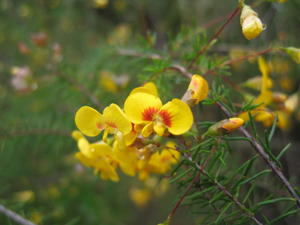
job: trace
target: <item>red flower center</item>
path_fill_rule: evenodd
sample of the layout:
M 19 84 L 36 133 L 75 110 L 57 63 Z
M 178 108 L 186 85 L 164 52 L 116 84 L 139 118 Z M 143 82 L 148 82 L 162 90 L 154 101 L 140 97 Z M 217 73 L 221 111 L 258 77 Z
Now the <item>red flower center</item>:
M 157 120 L 161 122 L 168 127 L 172 126 L 171 125 L 171 116 L 169 112 L 165 110 L 160 110 L 156 108 L 152 107 L 148 107 L 150 108 L 145 109 L 143 113 L 142 112 L 143 120 L 148 121 L 152 121 Z

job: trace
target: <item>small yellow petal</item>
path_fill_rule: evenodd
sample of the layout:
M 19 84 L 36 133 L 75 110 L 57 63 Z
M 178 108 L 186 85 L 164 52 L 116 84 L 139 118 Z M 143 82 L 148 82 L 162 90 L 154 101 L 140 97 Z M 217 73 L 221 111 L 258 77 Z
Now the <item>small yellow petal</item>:
M 131 131 L 132 127 L 131 123 L 128 119 L 125 114 L 118 105 L 114 104 L 111 104 L 111 105 L 105 108 L 103 112 L 103 116 L 105 121 L 106 126 L 107 126 L 111 128 L 116 129 L 120 131 L 124 134 L 128 134 Z
M 78 129 L 84 134 L 88 136 L 96 136 L 100 133 L 103 128 L 103 116 L 96 110 L 88 106 L 83 106 L 76 112 L 75 117 L 75 123 Z
M 154 83 L 153 82 L 149 82 L 145 84 L 141 87 L 138 87 L 134 89 L 130 92 L 130 95 L 140 92 L 146 93 L 149 94 L 156 96 L 158 96 L 158 92 L 156 87 Z
M 160 109 L 162 105 L 161 100 L 157 97 L 153 95 L 145 93 L 139 92 L 128 96 L 128 97 L 125 102 L 124 106 L 124 110 L 126 114 L 130 121 L 136 124 L 139 124 L 144 123 L 148 121 L 151 121 L 151 113 Z
M 165 110 L 166 111 L 170 114 L 171 122 L 170 126 L 168 128 L 169 132 L 175 135 L 180 135 L 188 131 L 191 127 L 193 123 L 193 116 L 192 112 L 190 108 L 187 104 L 182 101 L 178 99 L 173 99 L 173 100 L 165 104 L 161 109 L 161 111 Z
M 74 130 L 71 134 L 72 137 L 77 141 L 82 138 L 84 138 L 84 137 L 80 131 L 76 130 Z
M 151 122 L 146 125 L 145 126 L 142 130 L 141 133 L 143 137 L 147 137 L 151 135 L 153 132 L 153 123 Z
M 159 122 L 160 123 L 155 123 L 155 124 L 153 128 L 156 133 L 160 136 L 163 136 L 164 132 L 165 132 L 166 126 Z

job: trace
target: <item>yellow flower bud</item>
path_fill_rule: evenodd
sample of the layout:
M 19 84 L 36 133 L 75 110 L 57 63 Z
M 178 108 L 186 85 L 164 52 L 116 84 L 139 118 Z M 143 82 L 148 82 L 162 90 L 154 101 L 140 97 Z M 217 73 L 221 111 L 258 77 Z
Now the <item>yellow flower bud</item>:
M 211 126 L 208 130 L 204 135 L 205 136 L 222 136 L 232 132 L 237 129 L 241 127 L 244 123 L 244 120 L 240 118 L 234 117 L 235 118 L 231 118 L 220 121 Z
M 251 9 L 252 8 L 246 5 L 245 5 L 242 10 L 240 20 L 242 28 L 243 35 L 244 35 L 246 39 L 250 40 L 256 38 L 264 29 L 263 23 L 261 21 L 258 17 L 257 13 Z
M 196 74 L 194 75 L 193 75 L 187 90 L 182 99 L 182 101 L 186 102 L 191 107 L 197 104 L 201 101 L 205 99 L 207 97 L 209 89 L 209 87 L 207 81 L 201 76 Z
M 223 128 L 228 131 L 231 132 L 237 129 L 243 125 L 244 124 L 244 120 L 240 118 L 236 118 L 238 117 L 234 118 L 231 118 L 226 121 L 225 122 L 222 127 Z
M 282 50 L 286 52 L 297 64 L 300 64 L 300 49 L 298 48 L 293 47 L 289 47 L 287 48 L 282 48 Z

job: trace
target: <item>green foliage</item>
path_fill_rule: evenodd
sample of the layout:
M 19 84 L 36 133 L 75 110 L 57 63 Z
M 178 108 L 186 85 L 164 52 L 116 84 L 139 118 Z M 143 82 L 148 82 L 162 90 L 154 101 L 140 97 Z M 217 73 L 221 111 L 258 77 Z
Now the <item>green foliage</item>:
M 259 108 L 262 104 L 253 104 L 253 100 L 241 102 L 241 95 L 233 84 L 253 76 L 252 64 L 247 62 L 244 70 L 236 70 L 228 64 L 231 46 L 246 44 L 239 33 L 240 27 L 235 26 L 236 32 L 210 42 L 211 32 L 206 26 L 193 25 L 185 26 L 186 13 L 180 13 L 182 5 L 173 1 L 161 3 L 151 1 L 111 1 L 106 9 L 94 8 L 92 1 L 77 0 L 67 1 L 16 1 L 0 0 L 0 43 L 3 47 L 0 58 L 0 119 L 0 203 L 38 224 L 87 225 L 101 224 L 114 225 L 155 224 L 169 218 L 164 224 L 258 224 L 254 218 L 265 224 L 299 224 L 299 206 L 269 166 L 270 162 L 286 173 L 285 156 L 293 146 L 282 141 L 282 132 L 277 130 L 278 117 L 268 129 L 258 124 L 250 111 Z M 102 181 L 89 170 L 82 167 L 74 157 L 77 147 L 70 135 L 75 128 L 74 113 L 81 105 L 90 105 L 100 110 L 112 102 L 121 104 L 132 88 L 149 81 L 156 83 L 163 102 L 183 96 L 189 81 L 188 76 L 194 73 L 201 74 L 209 81 L 210 89 L 209 96 L 194 109 L 196 127 L 176 141 L 183 157 L 168 176 L 172 189 L 164 196 L 153 200 L 144 208 L 135 207 L 128 196 L 130 188 L 138 186 L 138 182 L 131 178 L 122 177 L 122 182 L 118 184 Z M 251 138 L 244 136 L 237 131 L 221 137 L 202 137 L 208 128 L 217 121 L 227 118 L 224 110 L 234 117 L 243 112 L 248 112 L 249 120 L 244 127 L 251 132 Z M 29 66 L 33 80 L 38 87 L 28 91 L 17 91 L 12 84 L 11 68 L 15 66 Z M 112 92 L 101 83 L 101 74 L 104 70 L 118 76 L 123 75 L 129 76 L 129 83 Z M 31 40 L 32 33 L 44 31 L 50 40 L 47 46 L 37 47 Z M 188 212 L 169 216 L 172 208 L 181 199 Z M 250 50 L 259 50 L 258 46 L 269 45 L 269 37 L 253 41 Z M 27 190 L 34 192 L 33 199 L 21 201 L 17 193 Z M 267 163 L 253 147 L 253 141 L 261 146 L 269 159 Z M 53 46 L 56 42 L 61 46 L 61 59 L 53 59 Z M 117 32 L 120 25 L 126 25 L 124 29 L 129 29 L 130 37 L 119 37 Z M 25 44 L 32 52 L 21 54 L 19 43 Z M 6 224 L 15 224 L 7 217 L 0 214 L 0 221 Z M 279 3 L 268 3 L 266 11 L 277 9 Z M 226 12 L 236 6 L 236 1 L 229 1 Z M 126 7 L 121 10 L 114 5 L 118 2 L 125 3 Z M 300 174 L 298 170 L 291 173 L 291 181 Z M 201 10 L 201 4 L 193 0 L 196 9 Z M 291 1 L 287 7 L 291 9 L 298 3 Z M 293 68 L 291 76 L 299 73 L 299 68 Z M 172 24 L 183 16 L 180 26 Z M 298 39 L 292 37 L 291 42 L 299 44 Z M 220 44 L 224 42 L 229 45 L 229 50 Z M 224 108 L 223 112 L 217 103 L 221 103 Z M 219 16 L 216 7 L 215 17 Z M 199 55 L 203 48 L 208 49 Z

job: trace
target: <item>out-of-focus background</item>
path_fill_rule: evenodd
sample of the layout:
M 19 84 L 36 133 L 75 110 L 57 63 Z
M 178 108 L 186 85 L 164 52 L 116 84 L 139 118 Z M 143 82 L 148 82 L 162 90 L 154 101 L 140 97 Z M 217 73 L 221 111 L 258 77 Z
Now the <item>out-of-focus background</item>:
M 74 113 L 81 105 L 89 105 L 99 109 L 113 102 L 122 104 L 131 89 L 147 81 L 145 68 L 150 62 L 146 59 L 139 60 L 134 57 L 123 57 L 125 53 L 130 55 L 131 51 L 147 52 L 150 48 L 158 52 L 166 52 L 170 47 L 175 56 L 180 54 L 169 42 L 180 38 L 181 31 L 191 29 L 190 34 L 204 33 L 210 38 L 226 17 L 237 6 L 235 0 L 110 0 L 0 0 L 0 202 L 26 218 L 38 224 L 73 225 L 115 225 L 156 224 L 164 220 L 176 202 L 176 186 L 172 184 L 164 194 L 145 200 L 143 204 L 136 203 L 132 194 L 135 189 L 144 185 L 135 178 L 122 176 L 119 183 L 103 181 L 90 170 L 82 166 L 74 157 L 77 147 L 70 134 L 75 129 L 74 120 Z M 224 31 L 215 47 L 210 50 L 209 54 L 217 54 L 228 58 L 243 55 L 243 51 L 260 50 L 267 48 L 270 43 L 288 46 L 300 46 L 299 36 L 300 32 L 300 0 L 289 0 L 284 3 L 265 2 L 256 7 L 268 30 L 255 40 L 249 42 L 242 35 L 238 17 Z M 290 154 L 285 158 L 286 174 L 293 177 L 293 182 L 300 186 L 299 120 L 300 115 L 294 115 L 288 128 L 275 134 L 274 146 L 283 147 L 288 141 L 294 144 Z M 277 89 L 288 94 L 294 93 L 299 85 L 299 67 L 285 56 L 270 57 L 276 69 L 272 76 L 278 83 Z M 235 82 L 240 82 L 259 73 L 255 62 L 249 61 L 232 66 L 232 74 Z M 197 219 L 191 209 L 183 207 L 174 221 L 174 225 L 194 224 Z M 215 120 L 221 117 L 219 112 L 206 111 L 202 115 L 203 120 Z M 8 218 L 0 213 L 0 224 L 16 224 Z M 163 98 L 167 99 L 169 94 L 162 91 Z M 260 1 L 247 1 L 247 4 L 254 4 Z

